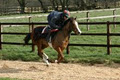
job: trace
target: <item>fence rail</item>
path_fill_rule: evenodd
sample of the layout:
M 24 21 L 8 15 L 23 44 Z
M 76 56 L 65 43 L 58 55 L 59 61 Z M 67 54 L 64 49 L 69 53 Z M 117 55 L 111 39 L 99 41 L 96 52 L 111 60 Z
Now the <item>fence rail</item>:
M 106 43 L 108 44 L 74 44 L 70 43 L 67 48 L 67 50 L 68 50 L 69 50 L 69 46 L 86 46 L 90 47 L 88 46 L 97 47 L 107 47 L 107 54 L 110 54 L 111 50 L 109 49 L 112 47 L 120 47 L 120 45 L 113 45 L 109 42 L 112 42 L 110 40 L 110 36 L 120 36 L 120 33 L 111 33 L 110 30 L 110 25 L 113 24 L 120 24 L 120 22 L 79 22 L 79 25 L 89 25 L 87 24 L 92 25 L 106 25 L 107 27 L 107 33 L 83 33 L 80 35 L 87 36 L 85 35 L 90 36 L 88 35 L 93 36 L 107 36 L 107 42 Z M 29 25 L 27 26 L 32 25 L 32 30 L 34 27 L 34 25 L 46 25 L 49 23 L 45 22 L 41 22 L 39 23 L 0 23 L 0 49 L 2 49 L 2 44 L 6 44 L 17 45 L 24 45 L 24 43 L 19 43 L 7 42 L 3 42 L 2 39 L 2 35 L 9 35 L 7 34 L 12 35 L 25 35 L 29 33 L 22 33 L 8 32 L 2 32 L 2 25 Z M 34 47 L 32 46 L 32 50 L 34 50 Z M 31 44 L 33 43 L 29 44 L 28 45 L 33 45 Z M 76 34 L 71 34 L 74 35 Z M 68 52 L 69 52 L 69 51 L 66 51 Z
M 102 19 L 109 18 L 113 18 L 113 22 L 116 22 L 116 18 L 119 18 L 120 17 L 119 13 L 117 16 L 116 12 L 120 10 L 120 8 L 116 8 L 112 9 L 105 9 L 95 10 L 83 11 L 71 12 L 74 13 L 85 13 L 86 15 L 86 17 L 82 18 L 77 18 L 77 20 L 86 20 L 86 22 L 90 22 L 90 20 L 95 19 Z M 93 12 L 105 12 L 106 11 L 111 11 L 112 15 L 99 16 L 95 17 L 91 17 L 90 14 Z M 87 30 L 89 30 L 89 25 L 85 25 L 87 26 Z M 115 23 L 114 26 L 115 27 L 116 27 Z

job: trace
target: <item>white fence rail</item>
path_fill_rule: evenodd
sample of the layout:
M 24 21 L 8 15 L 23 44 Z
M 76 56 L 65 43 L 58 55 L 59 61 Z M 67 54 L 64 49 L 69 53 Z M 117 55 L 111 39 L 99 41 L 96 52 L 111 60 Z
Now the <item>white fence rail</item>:
M 112 15 L 108 16 L 105 16 L 93 17 L 81 18 L 77 19 L 77 20 L 81 20 L 94 19 L 98 19 L 109 18 L 120 17 L 120 15 Z

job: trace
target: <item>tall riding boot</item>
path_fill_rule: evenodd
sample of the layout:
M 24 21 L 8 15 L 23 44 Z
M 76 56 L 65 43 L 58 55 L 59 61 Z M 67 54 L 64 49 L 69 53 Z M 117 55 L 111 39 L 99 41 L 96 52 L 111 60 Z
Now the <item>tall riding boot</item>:
M 47 42 L 50 42 L 50 36 L 51 32 L 49 32 L 46 38 Z

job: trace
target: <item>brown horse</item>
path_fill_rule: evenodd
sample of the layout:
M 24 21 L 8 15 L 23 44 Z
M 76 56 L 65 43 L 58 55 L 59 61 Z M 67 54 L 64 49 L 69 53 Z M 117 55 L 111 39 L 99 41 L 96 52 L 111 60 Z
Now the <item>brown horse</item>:
M 53 61 L 59 63 L 63 60 L 64 57 L 63 52 L 63 51 L 67 46 L 69 41 L 69 37 L 71 32 L 74 31 L 75 34 L 81 34 L 81 32 L 78 26 L 78 24 L 76 20 L 77 19 L 72 17 L 70 18 L 64 22 L 64 25 L 62 29 L 57 32 L 54 36 L 53 38 L 52 36 L 51 42 L 51 47 L 55 49 L 58 53 L 58 57 L 57 60 Z M 34 44 L 37 45 L 38 50 L 38 54 L 43 60 L 47 65 L 48 66 L 49 65 L 49 61 L 50 61 L 48 57 L 43 51 L 43 50 L 49 46 L 50 46 L 50 45 L 46 40 L 44 37 L 40 38 L 36 40 L 34 39 L 35 37 L 34 38 L 35 34 L 35 27 L 31 34 L 29 34 L 25 37 L 24 41 L 25 39 L 25 43 L 28 43 L 31 37 L 31 39 L 32 39 Z

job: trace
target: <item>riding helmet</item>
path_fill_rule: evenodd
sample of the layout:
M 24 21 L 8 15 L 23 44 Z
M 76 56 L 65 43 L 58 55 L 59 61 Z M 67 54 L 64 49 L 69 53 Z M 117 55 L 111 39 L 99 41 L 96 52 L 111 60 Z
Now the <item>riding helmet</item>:
M 63 12 L 64 16 L 68 18 L 69 16 L 70 18 L 70 12 L 68 10 L 64 10 Z

